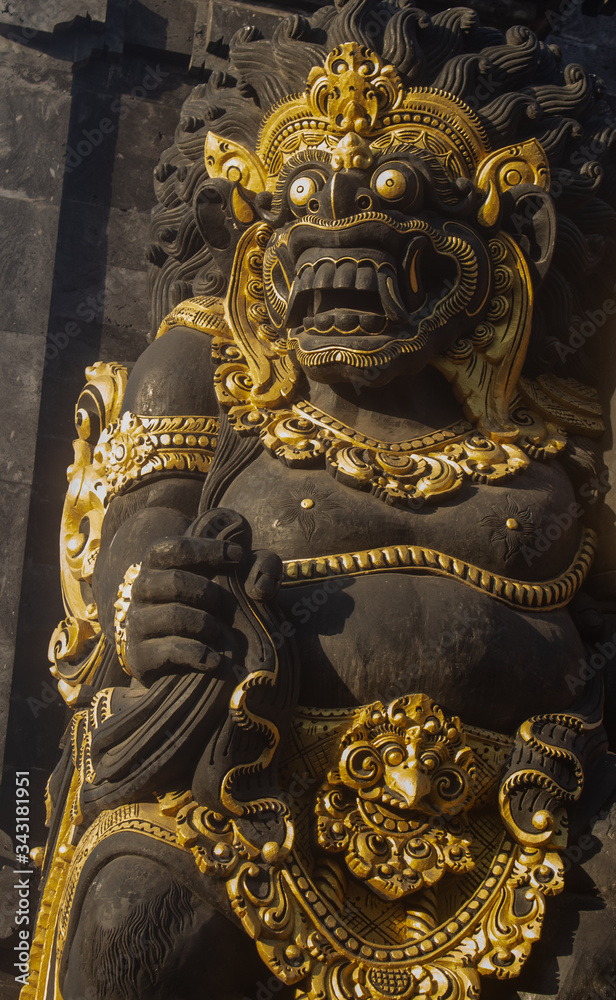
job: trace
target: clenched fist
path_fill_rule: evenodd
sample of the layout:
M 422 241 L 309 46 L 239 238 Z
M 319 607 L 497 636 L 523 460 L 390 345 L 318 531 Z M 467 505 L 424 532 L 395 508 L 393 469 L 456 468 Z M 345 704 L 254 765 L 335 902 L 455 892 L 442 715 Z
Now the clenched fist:
M 245 656 L 245 638 L 233 625 L 237 601 L 230 589 L 220 584 L 236 573 L 243 581 L 242 586 L 253 599 L 264 601 L 275 596 L 281 573 L 280 559 L 269 551 L 249 553 L 237 542 L 217 538 L 184 536 L 165 538 L 155 542 L 146 550 L 139 573 L 134 582 L 126 622 L 126 661 L 131 673 L 147 685 L 160 675 L 188 671 L 214 672 L 225 655 L 237 664 Z

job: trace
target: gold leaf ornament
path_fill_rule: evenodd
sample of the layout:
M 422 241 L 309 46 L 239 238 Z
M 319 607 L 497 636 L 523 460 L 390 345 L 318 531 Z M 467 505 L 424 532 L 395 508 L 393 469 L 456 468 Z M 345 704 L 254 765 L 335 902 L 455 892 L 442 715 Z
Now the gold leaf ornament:
M 232 200 L 233 210 L 239 221 L 247 225 L 255 220 L 255 214 L 250 204 L 250 198 L 243 197 L 240 188 L 253 197 L 266 189 L 267 177 L 259 158 L 244 147 L 230 139 L 223 138 L 210 130 L 205 141 L 204 157 L 209 176 L 213 178 L 224 178 L 234 185 Z
M 341 855 L 352 876 L 366 882 L 382 899 L 396 899 L 436 884 L 446 874 L 460 874 L 474 867 L 468 830 L 461 815 L 473 803 L 476 764 L 457 718 L 446 718 L 438 706 L 422 694 L 399 699 L 386 707 L 378 702 L 369 707 L 345 735 L 338 767 L 331 770 L 316 799 L 318 845 L 327 853 Z
M 522 184 L 533 184 L 547 191 L 550 184 L 550 168 L 546 153 L 537 139 L 533 138 L 523 143 L 503 148 L 486 156 L 478 167 L 475 179 L 476 188 L 483 196 L 483 201 L 478 213 L 478 220 L 484 227 L 492 227 L 498 222 L 502 195 L 515 186 Z
M 334 49 L 328 56 L 324 68 L 314 67 L 308 78 L 308 106 L 316 116 L 323 116 L 343 133 L 355 132 L 361 135 L 369 132 L 374 126 L 380 113 L 385 109 L 392 110 L 400 104 L 404 96 L 404 89 L 400 78 L 393 65 L 386 65 L 375 53 L 356 43 L 346 43 Z

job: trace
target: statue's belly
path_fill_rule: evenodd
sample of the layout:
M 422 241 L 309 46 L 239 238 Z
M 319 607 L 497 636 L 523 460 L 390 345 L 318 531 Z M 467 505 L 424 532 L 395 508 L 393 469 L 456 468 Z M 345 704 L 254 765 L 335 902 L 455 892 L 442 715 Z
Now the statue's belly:
M 374 700 L 390 700 L 405 693 L 422 692 L 434 697 L 446 711 L 459 715 L 464 722 L 497 731 L 510 732 L 531 715 L 563 709 L 572 702 L 584 649 L 567 611 L 535 613 L 517 611 L 462 584 L 440 578 L 388 572 L 285 589 L 279 598 L 287 621 L 281 632 L 295 636 L 302 664 L 301 703 L 324 707 L 364 704 Z

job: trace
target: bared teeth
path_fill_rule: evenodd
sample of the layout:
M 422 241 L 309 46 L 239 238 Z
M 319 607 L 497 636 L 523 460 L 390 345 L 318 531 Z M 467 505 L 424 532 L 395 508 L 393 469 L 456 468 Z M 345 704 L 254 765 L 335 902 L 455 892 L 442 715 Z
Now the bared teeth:
M 312 318 L 311 325 L 319 332 L 325 333 L 331 331 L 335 326 L 335 317 L 333 313 L 328 312 L 326 313 L 321 313 L 317 314 Z
M 374 267 L 370 264 L 361 263 L 357 269 L 355 287 L 359 290 L 378 293 L 378 279 Z
M 354 289 L 357 270 L 357 265 L 355 261 L 344 260 L 337 265 L 333 286 L 336 289 Z
M 297 292 L 311 289 L 313 286 L 315 274 L 312 266 L 306 266 L 299 275 L 299 282 Z
M 331 261 L 324 261 L 319 265 L 314 285 L 315 289 L 329 289 L 333 287 L 333 281 L 336 271 L 335 264 Z
M 305 327 L 323 333 L 329 332 L 379 334 L 384 332 L 389 321 L 408 321 L 408 313 L 399 293 L 396 267 L 393 262 L 333 256 L 329 258 L 305 261 L 302 265 L 292 285 L 284 321 L 285 325 L 294 327 L 302 323 Z
M 348 333 L 356 331 L 359 323 L 359 318 L 356 312 L 348 310 L 338 310 L 336 314 L 336 325 L 339 330 L 344 333 Z
M 372 313 L 361 313 L 358 318 L 358 324 L 362 331 L 368 334 L 379 334 L 384 332 L 387 324 L 387 317 Z

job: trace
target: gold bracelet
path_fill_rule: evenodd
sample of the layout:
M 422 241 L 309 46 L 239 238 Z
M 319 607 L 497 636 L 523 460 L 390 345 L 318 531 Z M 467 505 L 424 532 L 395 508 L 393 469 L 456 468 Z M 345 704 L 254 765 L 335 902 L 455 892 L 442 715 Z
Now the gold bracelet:
M 130 676 L 134 676 L 126 661 L 126 620 L 131 598 L 133 585 L 141 569 L 141 563 L 136 563 L 129 566 L 118 589 L 118 595 L 114 605 L 115 610 L 114 619 L 115 649 L 123 670 Z
M 123 492 L 135 482 L 152 473 L 190 474 L 205 477 L 209 469 L 216 446 L 220 420 L 210 416 L 140 416 L 127 411 L 120 418 L 106 427 L 99 438 L 94 454 L 94 462 L 105 485 L 105 501 Z

